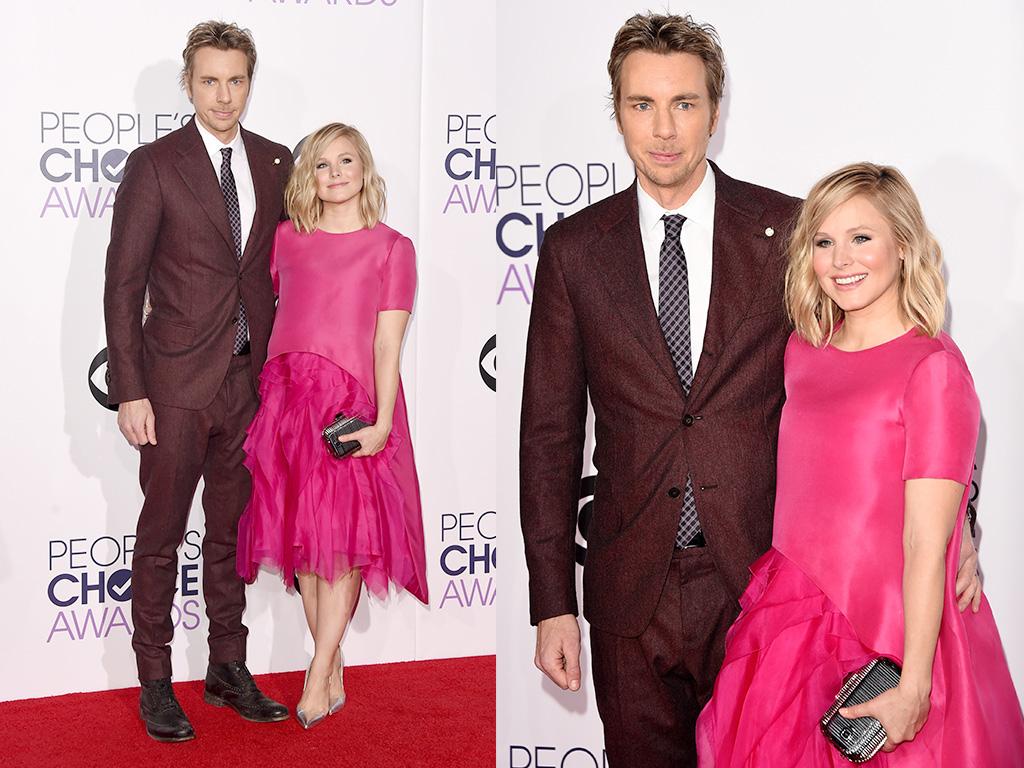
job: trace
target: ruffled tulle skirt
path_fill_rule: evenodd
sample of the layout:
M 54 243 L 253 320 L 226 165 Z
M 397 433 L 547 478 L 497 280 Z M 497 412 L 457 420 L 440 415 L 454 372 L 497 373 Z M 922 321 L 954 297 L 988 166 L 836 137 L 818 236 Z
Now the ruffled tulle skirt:
M 288 353 L 269 359 L 260 376 L 260 406 L 244 444 L 245 464 L 252 476 L 252 495 L 239 523 L 237 571 L 248 583 L 254 581 L 261 566 L 280 573 L 289 589 L 296 573 L 310 572 L 331 581 L 358 567 L 369 592 L 386 598 L 390 582 L 426 602 L 425 560 L 420 505 L 404 407 L 396 407 L 393 430 L 383 450 L 371 457 L 337 459 L 330 455 L 320 434 L 338 411 L 373 423 L 376 411 L 362 385 L 350 374 L 327 359 L 311 353 Z
M 773 548 L 752 566 L 752 580 L 741 599 L 742 613 L 727 635 L 725 660 L 716 682 L 713 696 L 701 714 L 696 728 L 700 768 L 811 768 L 851 766 L 825 738 L 817 725 L 847 676 L 881 653 L 863 645 L 845 616 L 799 567 Z M 1024 765 L 1024 743 L 1021 713 L 989 606 L 985 601 L 980 612 L 945 617 L 937 649 L 929 718 L 914 740 L 900 745 L 893 754 L 880 753 L 867 764 L 876 768 L 993 768 Z

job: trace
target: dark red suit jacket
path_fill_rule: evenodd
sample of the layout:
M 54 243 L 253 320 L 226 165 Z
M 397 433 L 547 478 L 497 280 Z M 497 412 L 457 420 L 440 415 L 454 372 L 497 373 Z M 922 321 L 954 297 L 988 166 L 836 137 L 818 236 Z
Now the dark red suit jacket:
M 522 406 L 520 466 L 521 518 L 530 576 L 531 622 L 577 611 L 574 548 L 588 393 L 595 413 L 595 465 L 598 470 L 584 574 L 584 614 L 595 627 L 622 636 L 639 636 L 653 615 L 669 569 L 681 507 L 680 492 L 690 474 L 709 551 L 733 594 L 738 597 L 749 580 L 748 566 L 770 547 L 778 424 L 783 398 L 783 354 L 789 331 L 783 307 L 784 245 L 800 201 L 774 191 L 735 180 L 712 165 L 717 176 L 710 306 L 703 346 L 689 397 L 684 394 L 658 321 L 643 255 L 635 185 L 551 226 L 545 234 L 538 265 L 529 331 Z
M 220 183 L 196 126 L 191 123 L 131 153 L 116 197 L 107 257 L 104 302 L 108 356 L 109 401 L 113 404 L 145 397 L 160 404 L 197 410 L 211 403 L 224 379 L 231 359 L 240 297 L 246 309 L 251 344 L 253 377 L 257 376 L 265 361 L 275 306 L 269 268 L 269 257 L 275 228 L 281 218 L 283 189 L 292 166 L 291 151 L 241 128 L 256 195 L 256 213 L 241 260 L 237 258 Z M 152 311 L 144 326 L 141 322 L 144 296 L 148 284 Z

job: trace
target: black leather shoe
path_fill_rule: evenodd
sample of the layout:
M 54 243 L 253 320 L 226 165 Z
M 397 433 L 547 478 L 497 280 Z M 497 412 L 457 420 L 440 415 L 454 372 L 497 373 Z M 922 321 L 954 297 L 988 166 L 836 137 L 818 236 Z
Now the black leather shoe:
M 245 719 L 254 722 L 273 722 L 285 720 L 289 717 L 289 711 L 285 706 L 266 697 L 258 688 L 244 662 L 234 661 L 223 664 L 209 664 L 206 676 L 204 698 L 206 702 L 216 706 L 228 706 Z
M 155 740 L 162 742 L 174 742 L 185 741 L 195 738 L 195 733 L 191 724 L 182 709 L 174 694 L 170 678 L 141 682 L 140 704 L 139 709 L 141 718 L 145 723 L 147 734 Z

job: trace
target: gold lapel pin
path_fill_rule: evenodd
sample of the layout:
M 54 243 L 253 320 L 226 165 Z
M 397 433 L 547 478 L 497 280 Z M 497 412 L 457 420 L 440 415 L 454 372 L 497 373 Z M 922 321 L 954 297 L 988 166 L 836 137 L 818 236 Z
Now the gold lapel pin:
M 279 165 L 280 163 L 280 159 L 276 157 L 274 159 L 274 163 L 275 165 Z
M 764 234 L 769 237 L 771 237 L 774 235 L 775 231 L 772 227 L 768 227 L 764 230 Z

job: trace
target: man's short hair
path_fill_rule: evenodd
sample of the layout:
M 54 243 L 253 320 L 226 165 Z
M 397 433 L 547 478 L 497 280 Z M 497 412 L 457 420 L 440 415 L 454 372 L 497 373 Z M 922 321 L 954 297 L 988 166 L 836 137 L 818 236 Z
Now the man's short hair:
M 620 95 L 622 66 L 627 56 L 635 51 L 645 51 L 659 54 L 686 53 L 694 55 L 701 59 L 705 67 L 706 83 L 712 109 L 718 106 L 723 95 L 725 79 L 725 67 L 724 56 L 716 30 L 711 25 L 698 23 L 690 16 L 666 15 L 649 12 L 645 14 L 636 14 L 626 21 L 616 34 L 607 66 L 612 88 L 611 96 L 613 108 L 617 116 Z
M 256 63 L 256 47 L 250 31 L 239 27 L 233 23 L 212 20 L 199 23 L 190 30 L 183 53 L 183 66 L 180 76 L 181 87 L 187 89 L 192 73 L 194 58 L 197 50 L 203 47 L 211 47 L 221 50 L 239 50 L 245 54 L 248 64 L 248 76 L 251 80 Z

